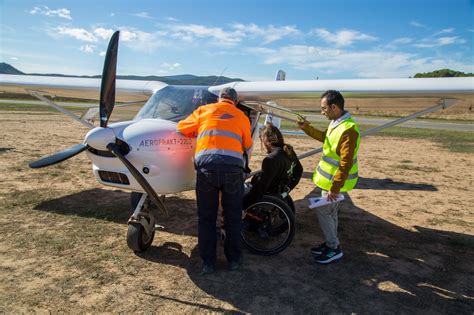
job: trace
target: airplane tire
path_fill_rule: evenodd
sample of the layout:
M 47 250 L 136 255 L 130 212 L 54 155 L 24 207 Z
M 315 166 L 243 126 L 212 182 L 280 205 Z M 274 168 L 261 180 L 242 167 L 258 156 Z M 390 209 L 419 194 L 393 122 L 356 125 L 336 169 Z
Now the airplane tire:
M 154 229 L 150 237 L 146 233 L 144 227 L 140 223 L 136 222 L 129 222 L 128 226 L 127 237 L 127 246 L 135 252 L 143 252 L 147 250 L 151 245 L 154 238 L 155 232 Z

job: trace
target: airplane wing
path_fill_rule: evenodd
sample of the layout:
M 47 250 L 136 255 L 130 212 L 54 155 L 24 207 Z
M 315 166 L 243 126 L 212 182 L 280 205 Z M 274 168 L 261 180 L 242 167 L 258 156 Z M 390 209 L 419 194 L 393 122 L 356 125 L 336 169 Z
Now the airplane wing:
M 60 96 L 76 98 L 98 100 L 101 83 L 101 78 L 87 78 L 66 77 L 46 76 L 19 75 L 10 75 L 0 74 L 0 91 L 11 93 L 26 93 L 30 94 L 31 90 L 43 95 Z M 116 100 L 122 102 L 145 101 L 156 91 L 166 86 L 167 84 L 157 81 L 125 80 L 116 80 Z
M 424 110 L 365 131 L 361 135 L 366 136 L 425 114 L 452 106 L 460 95 L 467 95 L 472 96 L 474 92 L 474 77 L 464 78 L 425 78 L 391 79 L 321 80 L 289 81 L 238 82 L 229 83 L 218 86 L 209 87 L 209 91 L 216 94 L 224 87 L 233 87 L 237 92 L 242 104 L 260 112 L 294 122 L 298 119 L 305 119 L 301 114 L 278 105 L 274 100 L 287 99 L 312 99 L 319 100 L 321 94 L 328 90 L 338 90 L 347 98 L 390 97 L 406 98 L 411 97 L 428 97 L 433 98 L 433 106 Z M 300 159 L 321 152 L 321 147 L 298 155 Z M 301 133 L 296 131 L 292 133 L 297 135 Z M 320 107 L 316 101 L 314 106 Z
M 458 94 L 474 94 L 474 77 L 466 77 L 464 78 L 419 78 L 397 79 L 362 79 L 340 80 L 311 80 L 289 81 L 234 82 L 210 87 L 209 91 L 217 95 L 222 88 L 227 87 L 233 87 L 237 92 L 241 101 L 255 101 L 264 102 L 279 99 L 290 99 L 313 98 L 319 99 L 320 95 L 327 90 L 337 90 L 341 92 L 345 98 L 360 97 L 423 97 L 427 96 L 432 97 L 446 98 Z

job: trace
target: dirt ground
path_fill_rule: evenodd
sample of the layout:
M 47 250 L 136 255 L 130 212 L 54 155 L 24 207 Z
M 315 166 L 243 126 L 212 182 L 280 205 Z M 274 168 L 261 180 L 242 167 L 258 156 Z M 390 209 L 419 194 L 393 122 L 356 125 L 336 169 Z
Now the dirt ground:
M 40 312 L 189 313 L 203 312 L 258 313 L 391 313 L 472 314 L 474 310 L 474 184 L 474 159 L 472 154 L 453 153 L 428 140 L 375 137 L 364 138 L 359 152 L 360 182 L 340 207 L 340 237 L 344 256 L 342 260 L 326 266 L 316 265 L 308 249 L 323 240 L 314 211 L 307 207 L 307 198 L 319 194 L 309 179 L 320 155 L 304 159 L 305 176 L 292 194 L 296 204 L 297 231 L 292 244 L 282 253 L 269 257 L 256 256 L 245 251 L 244 267 L 234 272 L 225 271 L 225 258 L 219 245 L 218 271 L 214 275 L 199 276 L 200 259 L 197 250 L 197 221 L 195 197 L 193 191 L 167 196 L 166 203 L 171 214 L 166 220 L 156 213 L 165 230 L 158 231 L 150 251 L 137 255 L 127 248 L 125 239 L 129 210 L 129 192 L 102 187 L 92 178 L 91 165 L 84 154 L 52 167 L 34 170 L 27 168 L 28 162 L 81 142 L 87 129 L 63 116 L 49 113 L 0 112 L 0 299 L 0 313 Z M 320 145 L 308 138 L 287 138 L 299 153 Z M 253 165 L 256 170 L 263 155 L 257 142 Z

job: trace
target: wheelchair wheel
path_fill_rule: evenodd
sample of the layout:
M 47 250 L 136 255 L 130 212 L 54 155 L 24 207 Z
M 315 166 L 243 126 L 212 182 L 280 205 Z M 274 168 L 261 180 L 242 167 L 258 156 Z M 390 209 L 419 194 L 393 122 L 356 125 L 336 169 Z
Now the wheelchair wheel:
M 295 207 L 294 202 L 290 195 L 288 194 L 284 199 L 284 200 L 290 208 L 292 211 L 294 215 L 296 210 Z
M 243 244 L 247 249 L 253 253 L 261 255 L 273 255 L 282 251 L 288 247 L 294 237 L 295 231 L 295 220 L 294 215 L 288 204 L 279 198 L 273 196 L 265 195 L 261 200 L 245 209 L 245 215 L 243 220 L 242 237 Z

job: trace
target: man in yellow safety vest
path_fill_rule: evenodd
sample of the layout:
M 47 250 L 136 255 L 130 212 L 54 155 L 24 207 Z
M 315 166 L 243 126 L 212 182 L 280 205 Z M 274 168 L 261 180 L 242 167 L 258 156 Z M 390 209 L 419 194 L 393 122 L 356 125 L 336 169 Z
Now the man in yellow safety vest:
M 358 173 L 357 153 L 359 148 L 360 138 L 359 127 L 348 112 L 344 110 L 344 99 L 339 91 L 329 90 L 321 95 L 321 111 L 330 121 L 328 128 L 323 132 L 311 126 L 306 120 L 298 121 L 298 125 L 306 134 L 315 139 L 323 142 L 323 153 L 319 163 L 313 174 L 313 183 L 322 190 L 321 197 L 333 202 L 316 209 L 320 226 L 326 242 L 310 249 L 317 263 L 326 264 L 343 257 L 343 253 L 339 245 L 339 240 L 337 236 L 338 218 L 338 203 L 337 199 L 340 193 L 352 190 L 357 183 Z

